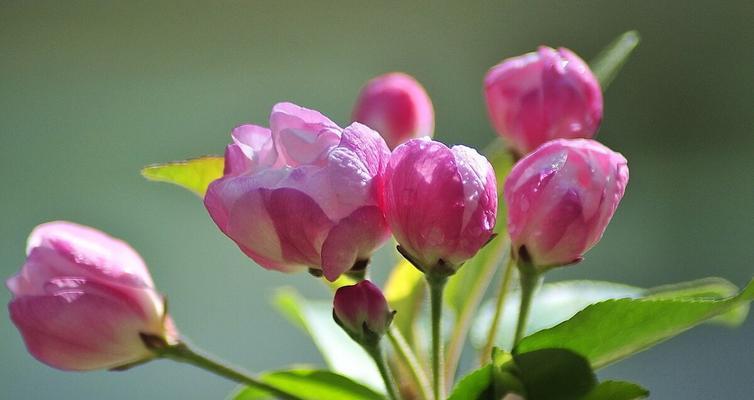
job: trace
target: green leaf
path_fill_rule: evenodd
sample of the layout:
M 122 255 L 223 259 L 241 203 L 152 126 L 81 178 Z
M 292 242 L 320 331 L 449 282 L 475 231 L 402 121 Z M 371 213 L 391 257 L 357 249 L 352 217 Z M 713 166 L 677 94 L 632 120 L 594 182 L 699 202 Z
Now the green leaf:
M 527 400 L 573 400 L 578 399 L 587 394 L 596 386 L 597 381 L 587 359 L 576 353 L 564 349 L 550 348 L 512 355 L 519 380 L 523 383 Z
M 474 371 L 467 375 L 459 381 L 453 390 L 448 400 L 479 400 L 491 398 L 488 393 L 492 383 L 493 366 L 490 364 Z
M 263 382 L 306 400 L 384 400 L 384 396 L 348 378 L 329 371 L 302 369 L 294 369 L 296 370 L 279 371 L 262 374 L 260 378 Z M 253 400 L 270 399 L 274 397 L 258 389 L 252 388 L 242 388 L 231 397 L 234 400 Z
M 392 323 L 396 326 L 408 343 L 414 344 L 414 323 L 419 313 L 421 304 L 424 297 L 425 282 L 423 274 L 412 265 L 406 259 L 401 259 L 391 272 L 386 284 L 384 292 L 386 298 L 391 308 L 397 311 Z
M 527 335 L 558 324 L 570 318 L 588 305 L 611 299 L 626 298 L 647 298 L 658 299 L 663 298 L 674 299 L 723 299 L 734 295 L 739 291 L 736 286 L 722 278 L 705 278 L 697 280 L 647 289 L 610 282 L 581 280 L 547 283 L 539 290 L 534 298 L 526 331 Z M 500 327 L 495 343 L 510 350 L 520 301 L 520 292 L 517 290 L 510 293 L 504 308 Z M 484 344 L 494 312 L 494 299 L 486 302 L 481 308 L 474 322 L 470 337 L 473 346 L 480 349 Z M 730 311 L 708 322 L 736 326 L 743 322 L 748 312 L 748 304 L 742 304 Z
M 590 67 L 600 83 L 603 93 L 621 69 L 631 54 L 638 45 L 640 41 L 640 37 L 637 31 L 628 31 L 618 37 L 601 51 L 590 63 Z
M 171 183 L 180 186 L 193 192 L 203 198 L 209 183 L 223 176 L 224 160 L 223 156 L 205 156 L 188 160 L 149 165 L 145 167 L 141 170 L 141 174 L 147 179 L 152 181 L 165 182 Z
M 366 385 L 380 392 L 384 392 L 384 385 L 374 363 L 367 353 L 346 334 L 332 319 L 332 304 L 328 302 L 307 300 L 302 298 L 293 288 L 280 288 L 276 294 L 273 301 L 277 309 L 291 322 L 309 335 L 319 350 L 328 366 L 334 371 Z
M 623 359 L 683 332 L 701 323 L 728 312 L 754 299 L 754 280 L 739 295 L 725 299 L 712 299 L 708 298 L 694 299 L 683 298 L 678 299 L 655 298 L 610 300 L 588 306 L 570 319 L 551 328 L 540 331 L 523 339 L 515 349 L 514 353 L 523 353 L 539 349 L 555 347 L 569 349 L 586 357 L 595 369 Z
M 618 381 L 603 381 L 586 396 L 580 400 L 633 400 L 645 398 L 649 396 L 649 391 L 638 385 L 630 382 Z
M 596 281 L 588 281 L 577 280 L 544 284 L 536 294 L 533 301 L 526 333 L 529 334 L 555 325 L 570 318 L 579 311 L 591 304 L 608 299 L 628 297 L 632 298 L 639 297 L 644 293 L 644 289 L 615 283 Z M 506 300 L 495 344 L 506 349 L 511 349 L 520 301 L 520 291 L 516 290 L 509 293 Z M 481 348 L 485 343 L 492 320 L 495 306 L 495 299 L 491 299 L 484 304 L 477 315 L 471 331 L 471 342 L 474 347 Z

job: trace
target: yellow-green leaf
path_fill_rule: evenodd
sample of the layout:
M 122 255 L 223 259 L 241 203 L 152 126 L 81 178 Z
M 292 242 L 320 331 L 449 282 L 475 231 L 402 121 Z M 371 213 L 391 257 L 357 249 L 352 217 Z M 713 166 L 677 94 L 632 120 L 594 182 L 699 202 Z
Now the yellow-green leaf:
M 414 323 L 419 312 L 423 296 L 425 285 L 423 274 L 407 261 L 402 258 L 393 269 L 387 281 L 385 289 L 385 295 L 391 309 L 398 311 L 392 323 L 397 327 L 408 343 L 414 344 L 413 331 Z
M 210 183 L 223 176 L 224 160 L 223 156 L 206 156 L 182 161 L 170 162 L 150 165 L 145 167 L 141 170 L 141 174 L 148 180 L 175 184 L 191 191 L 201 197 L 203 197 Z

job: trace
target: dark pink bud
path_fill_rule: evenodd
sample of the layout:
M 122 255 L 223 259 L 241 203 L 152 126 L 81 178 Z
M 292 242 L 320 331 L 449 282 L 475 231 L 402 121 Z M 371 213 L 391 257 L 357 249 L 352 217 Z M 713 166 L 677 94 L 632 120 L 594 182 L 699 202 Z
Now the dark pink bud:
M 542 46 L 535 52 L 508 59 L 491 68 L 484 79 L 485 94 L 488 111 L 493 127 L 519 156 L 524 156 L 549 140 L 577 138 L 593 138 L 602 120 L 603 108 L 603 99 L 598 81 L 584 61 L 568 49 L 562 48 L 557 50 Z
M 518 162 L 513 168 L 505 183 L 504 195 L 508 209 L 508 228 L 515 255 L 532 264 L 540 270 L 579 261 L 583 255 L 599 241 L 623 196 L 629 177 L 626 158 L 593 140 L 584 139 L 562 140 L 548 142 Z
M 177 334 L 165 310 L 163 297 L 156 291 L 146 266 L 141 258 L 128 244 L 91 228 L 67 222 L 58 221 L 43 224 L 34 229 L 28 240 L 26 261 L 19 273 L 7 280 L 6 284 L 13 296 L 8 306 L 11 318 L 22 335 L 30 353 L 39 360 L 53 367 L 65 370 L 88 370 L 116 368 L 146 360 L 154 356 L 142 341 L 141 335 L 148 335 L 169 343 L 177 341 Z
M 434 115 L 432 103 L 424 88 L 412 77 L 403 73 L 390 73 L 373 78 L 363 87 L 354 107 L 352 115 L 353 120 L 364 124 L 379 132 L 391 150 L 409 139 L 425 136 L 432 136 L 434 127 Z
M 386 300 L 380 289 L 368 280 L 364 280 L 354 285 L 339 287 L 334 297 L 334 315 L 338 323 L 357 341 L 378 339 L 385 333 L 391 322 L 393 314 L 390 310 Z
M 487 159 L 471 148 L 460 146 L 449 148 L 441 143 L 424 138 L 411 140 L 399 146 L 393 153 L 386 171 L 385 211 L 388 222 L 400 246 L 407 252 L 423 267 L 430 268 L 441 263 L 455 268 L 474 255 L 490 238 L 496 221 L 497 205 L 497 194 L 495 174 Z

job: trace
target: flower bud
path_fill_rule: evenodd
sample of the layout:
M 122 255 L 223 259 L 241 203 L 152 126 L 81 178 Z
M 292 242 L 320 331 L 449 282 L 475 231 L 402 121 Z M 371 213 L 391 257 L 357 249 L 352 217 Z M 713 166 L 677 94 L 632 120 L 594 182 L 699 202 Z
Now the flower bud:
M 522 157 L 549 140 L 577 138 L 592 138 L 600 125 L 603 113 L 603 99 L 598 81 L 584 61 L 568 49 L 562 48 L 557 50 L 543 46 L 535 52 L 508 59 L 491 68 L 485 78 L 485 94 L 488 111 L 493 127 L 507 142 L 514 152 Z
M 385 208 L 386 217 L 403 253 L 419 268 L 438 268 L 442 266 L 455 270 L 465 261 L 473 256 L 491 237 L 496 220 L 497 206 L 497 195 L 495 174 L 488 160 L 472 149 L 464 146 L 447 147 L 443 144 L 426 138 L 410 140 L 396 148 L 386 171 Z
M 388 304 L 380 289 L 367 279 L 351 286 L 345 286 L 338 288 L 334 297 L 334 308 L 333 315 L 336 322 L 355 340 L 360 343 L 370 342 L 374 343 L 386 332 L 392 320 L 394 313 L 390 311 Z
M 384 140 L 372 129 L 357 123 L 343 129 L 318 112 L 287 103 L 279 103 L 273 107 L 269 129 L 252 125 L 242 125 L 232 132 L 233 143 L 227 147 L 224 176 L 210 184 L 204 200 L 208 212 L 221 231 L 234 241 L 243 252 L 264 268 L 287 272 L 308 268 L 332 281 L 358 263 L 362 264 L 390 235 L 380 205 L 384 170 L 390 154 Z
M 373 78 L 363 87 L 354 107 L 352 115 L 353 120 L 364 124 L 379 132 L 386 142 L 389 148 L 393 149 L 407 140 L 424 136 L 432 136 L 434 127 L 434 115 L 432 103 L 424 88 L 412 77 L 403 73 L 390 73 Z
M 515 257 L 539 270 L 580 261 L 583 255 L 599 241 L 623 196 L 629 177 L 626 158 L 595 141 L 586 139 L 561 140 L 548 142 L 521 160 L 514 166 L 505 183 L 504 195 L 508 210 L 508 228 Z
M 34 229 L 28 240 L 26 261 L 18 274 L 8 279 L 6 283 L 13 296 L 8 306 L 11 318 L 23 337 L 29 352 L 40 361 L 58 369 L 79 371 L 122 367 L 147 360 L 154 356 L 141 339 L 142 335 L 158 338 L 165 343 L 175 343 L 179 337 L 166 313 L 163 297 L 156 291 L 146 266 L 140 256 L 127 244 L 92 228 L 67 222 L 57 221 L 43 224 Z

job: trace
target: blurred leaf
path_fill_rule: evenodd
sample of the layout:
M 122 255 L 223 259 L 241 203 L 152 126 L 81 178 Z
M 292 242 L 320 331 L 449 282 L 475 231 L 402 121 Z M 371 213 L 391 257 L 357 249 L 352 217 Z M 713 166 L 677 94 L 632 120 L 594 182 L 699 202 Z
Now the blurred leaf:
M 589 63 L 590 67 L 600 83 L 603 93 L 616 76 L 640 41 L 640 37 L 637 31 L 628 31 L 618 37 L 606 47 Z
M 274 298 L 274 305 L 289 321 L 310 335 L 313 341 L 319 350 L 328 366 L 335 372 L 342 374 L 381 392 L 385 390 L 378 371 L 369 355 L 357 344 L 332 320 L 332 304 L 328 302 L 307 300 L 302 298 L 293 288 L 283 288 L 278 290 Z
M 493 366 L 489 364 L 472 372 L 461 379 L 454 388 L 448 400 L 480 400 L 494 397 L 488 394 L 492 383 Z
M 180 186 L 193 192 L 203 198 L 209 183 L 223 176 L 224 160 L 223 156 L 205 156 L 188 160 L 149 165 L 145 167 L 141 170 L 141 174 L 147 179 L 152 181 L 167 182 Z
M 279 388 L 304 400 L 384 400 L 384 396 L 346 377 L 328 371 L 301 369 L 271 372 L 261 374 L 260 380 L 274 387 Z M 271 399 L 275 397 L 261 390 L 253 388 L 242 388 L 230 398 L 236 400 L 252 400 Z
M 641 386 L 630 382 L 618 381 L 603 381 L 586 396 L 580 400 L 633 400 L 645 398 L 649 396 L 649 392 Z
M 423 274 L 419 271 L 405 259 L 401 259 L 391 272 L 386 284 L 384 294 L 391 308 L 397 311 L 393 320 L 393 324 L 397 327 L 408 343 L 414 344 L 414 323 L 419 313 L 421 303 L 424 297 L 425 285 Z
M 547 348 L 513 355 L 516 374 L 523 385 L 525 390 L 525 396 L 527 400 L 573 400 L 581 398 L 592 390 L 597 384 L 596 378 L 590 366 L 589 361 L 580 355 L 568 350 L 555 348 Z
M 706 298 L 694 299 L 669 299 L 659 298 L 610 300 L 588 306 L 570 319 L 552 328 L 540 331 L 523 339 L 516 347 L 514 353 L 522 353 L 545 348 L 562 348 L 569 349 L 586 357 L 594 368 L 599 368 L 646 349 L 710 319 L 730 311 L 741 305 L 754 299 L 754 280 L 739 295 L 725 299 L 710 299 Z
M 526 332 L 527 335 L 558 324 L 568 319 L 589 305 L 605 300 L 623 298 L 643 298 L 658 299 L 662 298 L 677 299 L 723 299 L 734 295 L 739 291 L 736 286 L 722 278 L 705 278 L 703 279 L 646 289 L 611 282 L 582 280 L 547 283 L 538 291 L 533 301 L 530 317 Z M 510 350 L 520 300 L 520 292 L 517 290 L 510 293 L 503 312 L 500 328 L 495 343 Z M 481 308 L 474 322 L 471 337 L 472 344 L 477 348 L 483 347 L 494 311 L 494 299 L 486 302 Z M 707 322 L 736 326 L 743 322 L 748 312 L 748 304 L 743 304 Z

